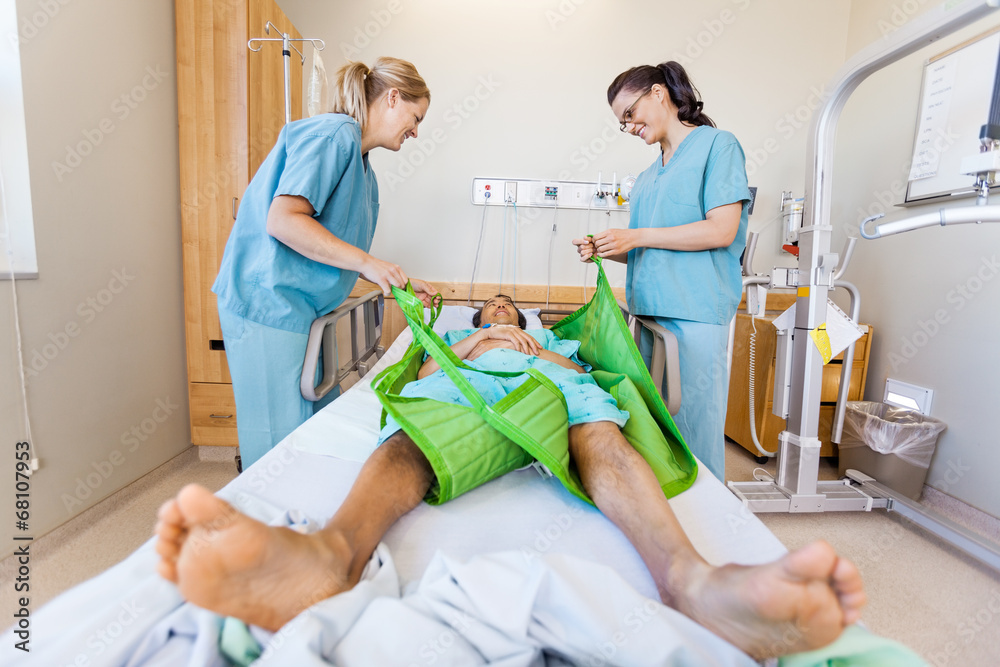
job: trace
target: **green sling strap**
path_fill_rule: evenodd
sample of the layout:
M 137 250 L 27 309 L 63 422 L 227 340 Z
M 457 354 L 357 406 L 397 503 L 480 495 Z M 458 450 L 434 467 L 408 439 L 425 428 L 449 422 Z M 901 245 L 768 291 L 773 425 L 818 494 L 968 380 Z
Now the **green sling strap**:
M 594 369 L 591 373 L 600 386 L 619 400 L 619 408 L 629 411 L 631 417 L 622 432 L 632 445 L 651 465 L 666 496 L 672 497 L 687 489 L 694 482 L 697 472 L 697 464 L 670 415 L 644 362 L 605 274 L 601 258 L 593 257 L 599 272 L 595 294 L 588 303 L 551 327 L 553 333 L 563 339 L 572 339 L 582 343 L 577 355 Z M 618 396 L 607 387 L 607 375 L 623 375 L 629 380 L 628 391 L 633 408 L 623 406 Z
M 376 377 L 373 386 L 386 413 L 391 414 L 429 460 L 437 479 L 425 499 L 432 504 L 441 504 L 496 477 L 538 461 L 551 471 L 571 493 L 592 504 L 569 457 L 567 412 L 564 398 L 553 382 L 533 368 L 524 373 L 486 371 L 470 367 L 457 357 L 431 327 L 441 309 L 438 305 L 429 324 L 423 322 L 423 304 L 408 290 L 392 289 L 415 337 L 402 359 Z M 630 418 L 621 432 L 651 466 L 667 498 L 689 488 L 697 475 L 697 466 L 656 391 L 617 304 L 601 266 L 593 300 L 552 328 L 557 336 L 581 340 L 581 358 L 595 369 L 590 373 L 600 387 L 611 394 Z M 404 385 L 416 379 L 425 350 L 462 392 L 472 407 L 444 403 L 430 399 L 399 396 Z M 518 389 L 490 407 L 458 369 L 501 377 L 529 376 Z

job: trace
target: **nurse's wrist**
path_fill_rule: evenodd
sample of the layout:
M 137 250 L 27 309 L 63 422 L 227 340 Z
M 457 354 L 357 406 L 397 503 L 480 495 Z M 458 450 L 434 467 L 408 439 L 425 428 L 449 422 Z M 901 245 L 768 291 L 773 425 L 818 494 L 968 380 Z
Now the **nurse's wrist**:
M 642 228 L 641 229 L 629 230 L 632 232 L 629 239 L 628 247 L 624 252 L 626 253 L 633 249 L 641 247 L 648 247 L 652 245 L 652 243 L 648 233 L 650 229 Z
M 343 267 L 349 270 L 364 274 L 375 266 L 375 258 L 371 255 L 357 248 L 357 254 L 348 258 L 348 262 L 354 266 Z

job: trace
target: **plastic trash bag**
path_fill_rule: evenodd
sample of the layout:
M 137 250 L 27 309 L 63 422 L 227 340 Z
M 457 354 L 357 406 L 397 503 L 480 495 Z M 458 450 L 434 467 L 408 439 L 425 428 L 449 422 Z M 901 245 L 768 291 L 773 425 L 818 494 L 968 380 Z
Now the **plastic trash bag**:
M 879 402 L 848 402 L 846 409 L 843 436 L 840 449 L 865 446 L 880 454 L 894 454 L 910 464 L 923 468 L 929 468 L 935 450 L 938 437 L 946 428 L 946 424 L 939 420 L 912 410 L 900 408 Z

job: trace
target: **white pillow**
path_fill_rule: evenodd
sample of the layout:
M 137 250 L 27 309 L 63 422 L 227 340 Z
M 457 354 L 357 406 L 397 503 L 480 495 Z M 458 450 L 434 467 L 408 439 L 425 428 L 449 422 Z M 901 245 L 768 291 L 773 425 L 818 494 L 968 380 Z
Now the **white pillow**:
M 466 306 L 455 306 L 447 305 L 442 308 L 441 313 L 434 325 L 433 330 L 440 335 L 447 331 L 469 329 L 473 328 L 472 319 L 477 309 Z M 520 309 L 526 319 L 526 329 L 538 329 L 543 328 L 539 315 L 540 309 L 535 308 L 531 309 Z M 425 322 L 430 320 L 430 311 L 425 308 L 424 315 Z

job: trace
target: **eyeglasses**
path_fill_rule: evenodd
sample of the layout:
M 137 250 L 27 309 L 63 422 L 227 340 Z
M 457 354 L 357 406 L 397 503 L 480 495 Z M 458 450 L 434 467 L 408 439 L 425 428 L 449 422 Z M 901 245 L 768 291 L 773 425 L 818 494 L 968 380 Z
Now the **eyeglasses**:
M 640 100 L 651 92 L 652 88 L 650 88 L 636 99 L 625 111 L 623 114 L 620 126 L 620 132 L 627 132 L 627 125 L 632 123 L 632 114 L 634 109 Z

